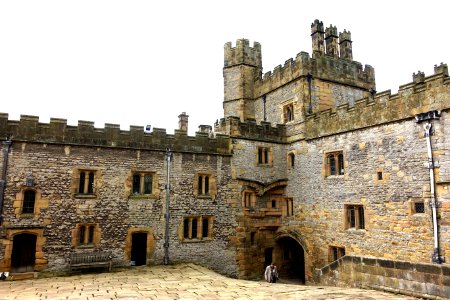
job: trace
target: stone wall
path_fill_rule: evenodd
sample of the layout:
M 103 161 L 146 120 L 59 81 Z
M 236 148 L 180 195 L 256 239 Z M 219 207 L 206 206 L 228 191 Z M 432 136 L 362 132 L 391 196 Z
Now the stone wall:
M 442 265 L 419 263 L 413 263 L 406 261 L 354 256 L 344 256 L 338 260 L 320 269 L 316 270 L 315 275 L 318 283 L 328 285 L 375 289 L 429 299 L 450 299 L 450 267 L 446 265 Z
M 58 272 L 66 270 L 68 253 L 75 251 L 94 251 L 103 250 L 112 252 L 114 257 L 114 265 L 128 265 L 130 261 L 130 232 L 148 232 L 150 240 L 147 261 L 150 265 L 163 263 L 164 249 L 166 164 L 165 159 L 165 151 L 111 147 L 93 147 L 89 145 L 75 145 L 44 143 L 22 142 L 13 140 L 10 155 L 4 206 L 4 227 L 8 231 L 2 237 L 0 245 L 1 270 L 9 269 L 11 251 L 5 252 L 6 247 L 11 244 L 15 234 L 29 232 L 31 228 L 40 228 L 43 233 L 43 242 L 39 251 L 39 258 L 48 262 L 45 269 L 39 265 L 39 271 Z M 231 176 L 230 156 L 204 153 L 186 153 L 174 151 L 171 171 L 170 234 L 169 259 L 173 262 L 182 262 L 186 261 L 198 263 L 230 276 L 238 276 L 235 259 L 235 247 L 232 240 L 235 235 L 235 203 L 237 196 Z M 181 238 L 183 218 L 188 216 L 210 216 L 212 221 L 212 239 L 185 241 Z M 97 224 L 100 235 L 99 245 L 92 249 L 82 249 L 73 245 L 73 233 L 78 224 Z M 152 172 L 156 181 L 152 195 L 144 196 L 132 196 L 132 171 Z M 33 216 L 20 214 L 20 196 L 26 188 L 31 188 L 39 193 L 39 202 L 47 205 L 38 208 Z M 214 196 L 199 198 L 193 191 L 198 172 L 207 172 L 218 185 Z M 94 195 L 77 195 L 78 170 L 95 170 Z M 33 178 L 33 186 L 25 187 L 27 177 Z

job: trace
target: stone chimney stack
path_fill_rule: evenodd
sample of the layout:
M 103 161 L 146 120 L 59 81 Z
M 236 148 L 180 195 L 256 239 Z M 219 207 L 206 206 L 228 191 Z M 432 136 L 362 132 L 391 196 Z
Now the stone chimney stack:
M 179 117 L 179 130 L 182 131 L 187 132 L 188 130 L 188 115 L 186 115 L 186 112 L 182 112 L 178 117 Z

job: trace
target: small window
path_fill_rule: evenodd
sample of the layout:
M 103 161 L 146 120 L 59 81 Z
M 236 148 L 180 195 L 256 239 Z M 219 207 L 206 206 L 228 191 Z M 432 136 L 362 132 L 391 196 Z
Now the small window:
M 78 244 L 81 245 L 91 245 L 94 243 L 95 225 L 79 225 L 78 232 Z
M 152 195 L 153 176 L 152 174 L 144 172 L 137 172 L 133 174 L 132 181 L 132 193 L 135 195 Z
M 208 196 L 210 191 L 210 175 L 199 175 L 198 178 L 198 195 Z
M 187 219 L 184 219 L 184 238 L 187 239 L 189 238 L 189 226 L 190 222 L 189 219 L 185 218 Z
M 345 206 L 346 216 L 346 227 L 347 229 L 351 228 L 358 229 L 365 229 L 365 224 L 364 209 L 362 205 L 347 205 Z
M 78 224 L 74 230 L 72 230 L 72 246 L 75 247 L 83 247 L 85 248 L 98 247 L 99 239 L 96 235 L 97 230 L 98 226 L 97 224 Z
M 293 211 L 293 199 L 291 198 L 287 198 L 284 200 L 285 202 L 283 210 L 283 216 L 293 216 L 294 212 Z
M 256 204 L 256 196 L 254 191 L 244 191 L 243 194 L 242 204 L 244 208 L 253 208 Z
M 95 171 L 85 171 L 81 170 L 79 173 L 79 178 L 78 193 L 81 194 L 94 194 L 95 175 Z
M 283 113 L 284 123 L 286 123 L 294 120 L 294 108 L 293 103 L 291 103 L 289 104 L 284 106 L 283 109 Z
M 295 154 L 293 153 L 289 153 L 288 156 L 288 167 L 292 169 L 294 168 L 295 164 Z
M 262 165 L 266 165 L 269 164 L 269 152 L 270 152 L 269 148 L 265 147 L 259 147 L 258 150 L 258 164 Z
M 30 214 L 34 213 L 34 209 L 35 205 L 36 195 L 35 191 L 31 190 L 26 190 L 24 193 L 24 197 L 22 211 L 23 214 Z
M 195 217 L 185 217 L 183 220 L 183 240 L 200 240 L 211 237 L 211 225 L 212 219 L 209 217 L 193 216 Z
M 326 168 L 325 172 L 326 176 L 344 175 L 345 168 L 344 165 L 344 157 L 342 151 L 338 151 L 338 152 L 327 153 L 326 156 Z
M 272 208 L 276 208 L 277 206 L 277 201 L 275 200 L 271 200 L 271 206 Z
M 197 239 L 197 235 L 198 223 L 197 218 L 194 218 L 192 219 L 191 238 L 195 239 L 196 237 Z
M 204 219 L 203 217 L 202 224 L 202 237 L 208 237 L 209 235 L 209 219 L 205 217 Z
M 377 172 L 377 176 L 378 180 L 383 180 L 383 173 L 381 172 Z
M 329 249 L 329 261 L 330 263 L 337 260 L 345 255 L 345 248 L 343 247 L 330 246 Z
M 414 214 L 421 214 L 425 213 L 425 205 L 423 201 L 420 201 L 412 203 L 414 204 L 413 211 Z

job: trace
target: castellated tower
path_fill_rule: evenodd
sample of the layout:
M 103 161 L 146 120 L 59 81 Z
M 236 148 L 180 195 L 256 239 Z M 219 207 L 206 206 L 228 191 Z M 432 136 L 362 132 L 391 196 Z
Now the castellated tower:
M 313 52 L 317 52 L 324 53 L 325 48 L 324 47 L 324 30 L 323 23 L 316 19 L 311 25 L 312 48 Z
M 325 34 L 326 48 L 326 53 L 331 56 L 338 57 L 338 42 L 337 29 L 334 25 L 334 28 L 331 24 L 330 27 L 326 28 Z
M 351 35 L 350 31 L 346 31 L 344 28 L 344 32 L 340 33 L 339 34 L 339 39 L 340 57 L 342 58 L 351 60 L 353 59 L 352 54 L 352 46 Z
M 226 43 L 224 47 L 224 66 L 223 70 L 224 82 L 224 117 L 233 116 L 239 117 L 243 121 L 249 119 L 254 119 L 254 109 L 253 105 L 254 95 L 254 82 L 260 76 L 262 71 L 261 48 L 260 44 L 256 42 L 250 48 L 248 39 L 241 39 L 236 41 L 236 47 L 233 49 L 231 42 Z

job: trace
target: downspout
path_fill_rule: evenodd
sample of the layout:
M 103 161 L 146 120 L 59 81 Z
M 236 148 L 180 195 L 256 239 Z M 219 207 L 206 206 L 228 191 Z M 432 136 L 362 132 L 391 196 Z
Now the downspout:
M 3 223 L 3 215 L 4 191 L 6 187 L 6 183 L 7 167 L 9 151 L 12 141 L 9 139 L 3 142 L 3 157 L 2 170 L 0 182 L 0 225 L 4 224 Z
M 266 120 L 266 95 L 264 95 L 263 98 L 263 117 L 265 123 Z
M 309 101 L 308 114 L 312 114 L 312 74 L 308 73 L 306 77 L 307 78 L 308 86 Z
M 165 223 L 165 232 L 164 253 L 164 262 L 163 260 L 164 265 L 168 265 L 169 263 L 169 233 L 170 211 L 170 172 L 172 156 L 171 148 L 167 148 L 166 153 L 166 158 L 167 166 L 166 164 L 167 169 L 166 174 L 166 202 Z
M 432 151 L 431 138 L 431 131 L 432 125 L 431 120 L 427 120 L 427 121 L 424 125 L 425 135 L 427 143 L 428 163 L 430 183 L 430 203 L 432 211 L 433 232 L 434 240 L 434 251 L 432 255 L 432 262 L 440 264 L 443 263 L 443 259 L 440 255 L 439 242 L 438 230 L 437 215 L 437 203 L 435 195 L 435 190 L 434 167 L 434 163 Z

